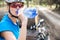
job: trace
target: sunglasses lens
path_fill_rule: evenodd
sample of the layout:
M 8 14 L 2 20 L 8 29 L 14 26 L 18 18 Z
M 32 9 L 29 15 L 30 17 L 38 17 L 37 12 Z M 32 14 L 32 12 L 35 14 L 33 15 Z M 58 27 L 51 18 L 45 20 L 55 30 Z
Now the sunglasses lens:
M 13 3 L 10 5 L 12 8 L 17 8 L 17 5 L 20 9 L 21 8 L 25 5 L 23 3 L 19 4 Z
M 20 4 L 15 7 L 19 6 L 17 7 L 21 8 L 25 5 L 20 5 Z

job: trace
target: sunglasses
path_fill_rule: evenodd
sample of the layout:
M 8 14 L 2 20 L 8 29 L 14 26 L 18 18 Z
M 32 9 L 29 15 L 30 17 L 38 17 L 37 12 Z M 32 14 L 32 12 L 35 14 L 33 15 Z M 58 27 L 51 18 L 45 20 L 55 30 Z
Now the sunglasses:
M 18 8 L 22 8 L 24 5 L 24 3 L 12 3 L 11 2 L 10 7 L 15 8 L 20 7 Z

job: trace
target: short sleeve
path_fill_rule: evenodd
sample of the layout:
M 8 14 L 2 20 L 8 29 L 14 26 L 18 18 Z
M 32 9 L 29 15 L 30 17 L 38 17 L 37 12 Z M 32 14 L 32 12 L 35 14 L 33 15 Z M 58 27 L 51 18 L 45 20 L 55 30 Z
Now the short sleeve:
M 0 32 L 9 31 L 10 31 L 10 29 L 8 25 L 9 24 L 4 23 L 0 23 Z

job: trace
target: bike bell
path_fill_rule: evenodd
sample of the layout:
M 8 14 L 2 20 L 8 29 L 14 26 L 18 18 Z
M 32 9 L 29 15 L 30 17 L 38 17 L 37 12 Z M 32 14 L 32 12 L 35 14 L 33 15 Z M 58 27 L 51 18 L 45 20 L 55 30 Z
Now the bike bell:
M 24 11 L 24 15 L 28 18 L 35 18 L 35 17 L 37 14 L 36 8 L 26 8 Z

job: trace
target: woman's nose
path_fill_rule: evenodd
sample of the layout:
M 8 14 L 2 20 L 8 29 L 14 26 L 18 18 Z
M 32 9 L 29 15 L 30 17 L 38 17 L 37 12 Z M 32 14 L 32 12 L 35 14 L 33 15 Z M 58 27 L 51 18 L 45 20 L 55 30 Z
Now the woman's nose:
M 17 6 L 17 9 L 19 9 L 19 6 Z

